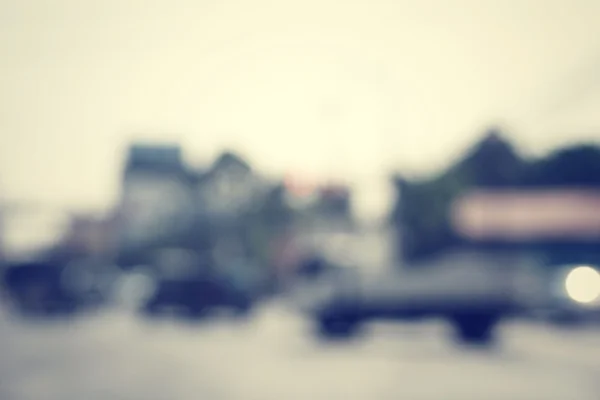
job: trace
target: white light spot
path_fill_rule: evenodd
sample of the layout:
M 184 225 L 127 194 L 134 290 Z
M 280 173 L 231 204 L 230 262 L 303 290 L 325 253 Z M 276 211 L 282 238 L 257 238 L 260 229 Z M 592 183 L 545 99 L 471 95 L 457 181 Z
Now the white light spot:
M 585 266 L 580 266 L 571 270 L 567 276 L 565 283 L 565 287 L 568 295 L 575 301 L 581 303 L 591 303 L 600 297 L 600 273 L 591 267 Z

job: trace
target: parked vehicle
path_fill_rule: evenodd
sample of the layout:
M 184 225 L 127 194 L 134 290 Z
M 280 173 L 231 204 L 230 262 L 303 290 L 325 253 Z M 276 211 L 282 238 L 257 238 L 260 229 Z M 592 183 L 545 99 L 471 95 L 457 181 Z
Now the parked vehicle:
M 4 271 L 3 282 L 7 299 L 15 310 L 24 314 L 47 314 L 73 312 L 81 304 L 75 292 L 66 287 L 63 280 L 65 270 L 65 266 L 46 261 L 28 261 L 30 262 L 15 263 L 8 266 Z
M 360 269 L 350 269 L 333 273 L 319 282 L 315 289 L 310 301 L 304 303 L 305 309 L 314 321 L 319 335 L 329 339 L 346 339 L 355 336 L 366 323 L 376 320 L 411 320 L 434 317 L 444 318 L 454 326 L 457 339 L 461 342 L 475 344 L 491 344 L 494 340 L 495 328 L 502 319 L 514 315 L 522 310 L 524 303 L 515 284 L 516 279 L 515 270 L 483 258 L 471 257 L 458 257 L 457 259 L 412 269 L 396 269 L 372 274 Z
M 153 290 L 143 303 L 142 310 L 145 314 L 156 315 L 164 311 L 169 310 L 192 317 L 199 317 L 204 316 L 216 309 L 226 309 L 239 316 L 247 315 L 251 311 L 253 303 L 253 298 L 249 292 L 238 286 L 226 275 L 218 272 L 195 257 L 188 254 L 178 253 L 170 253 L 167 258 L 164 252 L 152 270 L 150 276 L 153 281 Z

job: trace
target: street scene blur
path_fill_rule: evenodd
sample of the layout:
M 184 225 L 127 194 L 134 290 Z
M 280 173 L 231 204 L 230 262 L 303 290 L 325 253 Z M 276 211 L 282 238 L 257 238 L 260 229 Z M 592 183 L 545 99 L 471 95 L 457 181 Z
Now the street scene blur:
M 582 1 L 490 3 L 461 0 L 454 3 L 376 2 L 273 3 L 263 2 L 76 2 L 0 2 L 1 50 L 10 56 L 2 63 L 0 141 L 0 399 L 477 399 L 600 399 L 600 118 L 598 3 Z

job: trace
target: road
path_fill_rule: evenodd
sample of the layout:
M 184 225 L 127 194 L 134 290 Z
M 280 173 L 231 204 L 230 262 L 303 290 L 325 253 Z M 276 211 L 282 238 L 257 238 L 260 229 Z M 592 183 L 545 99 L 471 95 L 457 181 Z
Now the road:
M 254 318 L 245 324 L 225 319 L 212 323 L 185 323 L 166 319 L 158 322 L 150 322 L 134 317 L 126 311 L 109 311 L 69 321 L 45 323 L 30 321 L 18 321 L 3 314 L 0 318 L 0 400 L 72 400 L 121 399 L 125 400 L 208 399 L 279 400 L 286 399 L 374 399 L 507 400 L 600 399 L 600 330 L 558 331 L 533 324 L 513 323 L 502 325 L 502 345 L 495 351 L 456 348 L 447 338 L 448 328 L 441 322 L 371 326 L 369 335 L 353 343 L 330 345 L 317 342 L 308 333 L 310 328 L 303 319 L 279 305 L 269 305 L 260 310 Z

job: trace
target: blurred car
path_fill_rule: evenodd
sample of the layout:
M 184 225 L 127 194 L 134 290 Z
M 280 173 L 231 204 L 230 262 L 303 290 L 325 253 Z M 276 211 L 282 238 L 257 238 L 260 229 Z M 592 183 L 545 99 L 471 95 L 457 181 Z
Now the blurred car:
M 253 297 L 250 292 L 241 287 L 235 285 L 234 280 L 222 273 L 218 273 L 192 255 L 179 252 L 164 253 L 163 252 L 154 266 L 150 275 L 152 282 L 152 290 L 143 303 L 142 312 L 147 315 L 157 315 L 164 311 L 169 310 L 192 317 L 201 317 L 216 309 L 224 309 L 233 311 L 235 315 L 242 316 L 248 315 L 253 305 Z
M 317 254 L 312 254 L 302 259 L 301 259 L 296 271 L 296 276 L 301 279 L 309 281 L 318 279 L 320 277 L 332 271 L 336 266 L 330 262 L 328 258 L 324 256 Z
M 85 286 L 84 281 L 88 283 L 93 281 L 93 276 L 89 275 L 88 271 L 70 268 L 66 264 L 49 260 L 32 260 L 21 262 L 12 263 L 4 270 L 3 281 L 6 297 L 12 306 L 14 310 L 23 314 L 29 314 L 46 315 L 62 313 L 70 313 L 91 305 L 91 286 Z
M 356 335 L 366 323 L 376 320 L 411 320 L 433 317 L 445 318 L 454 326 L 457 338 L 460 342 L 472 344 L 493 344 L 496 325 L 504 318 L 518 313 L 520 308 L 514 287 L 514 272 L 501 262 L 495 264 L 489 260 L 476 260 L 456 260 L 445 265 L 421 266 L 417 269 L 391 270 L 369 274 L 363 270 L 355 268 L 335 271 L 323 278 L 315 288 L 310 302 L 303 302 L 304 309 L 311 317 L 315 323 L 318 335 L 328 339 L 347 339 Z
M 190 276 L 174 278 L 159 277 L 156 281 L 154 293 L 148 298 L 143 307 L 144 313 L 155 315 L 166 309 L 176 310 L 182 312 L 191 317 L 199 317 L 216 308 L 225 308 L 233 311 L 238 315 L 245 315 L 251 310 L 252 302 L 248 296 L 235 288 L 224 280 L 214 276 Z

